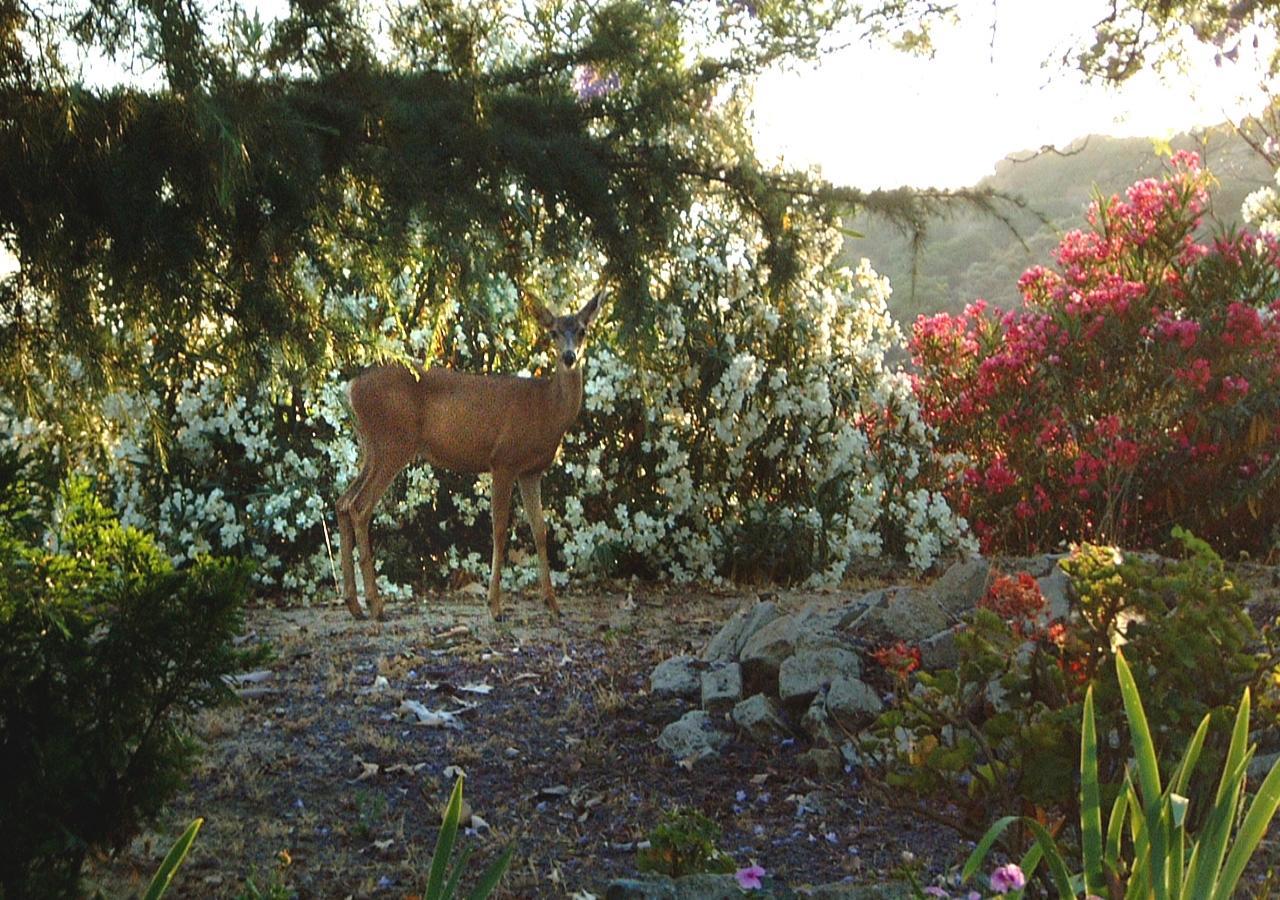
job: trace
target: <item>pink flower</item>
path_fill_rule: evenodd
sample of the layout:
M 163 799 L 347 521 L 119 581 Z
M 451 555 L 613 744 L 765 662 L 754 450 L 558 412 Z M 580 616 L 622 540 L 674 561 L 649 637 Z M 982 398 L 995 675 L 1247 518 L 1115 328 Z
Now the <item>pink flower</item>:
M 734 876 L 739 886 L 742 890 L 758 890 L 764 887 L 761 880 L 766 873 L 765 869 L 758 865 L 753 865 L 738 870 Z
M 1002 894 L 1015 890 L 1022 890 L 1026 884 L 1026 877 L 1018 865 L 1010 863 L 995 870 L 990 877 L 990 886 L 993 891 Z

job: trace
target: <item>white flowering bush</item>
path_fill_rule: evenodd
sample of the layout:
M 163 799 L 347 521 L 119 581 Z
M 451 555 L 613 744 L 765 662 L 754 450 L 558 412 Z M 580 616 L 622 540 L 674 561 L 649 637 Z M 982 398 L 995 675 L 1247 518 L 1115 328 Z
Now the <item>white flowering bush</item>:
M 560 583 L 574 576 L 635 574 L 673 580 L 761 577 L 790 581 L 837 582 L 857 558 L 895 553 L 923 570 L 945 553 L 972 548 L 966 525 L 927 484 L 940 484 L 938 460 L 905 374 L 886 367 L 885 356 L 902 338 L 886 307 L 889 285 L 864 262 L 855 272 L 834 265 L 839 233 L 814 224 L 802 268 L 783 290 L 770 285 L 762 238 L 730 205 L 708 202 L 686 217 L 672 255 L 654 268 L 661 296 L 649 333 L 623 335 L 606 313 L 585 356 L 585 405 L 543 487 Z M 279 378 L 242 394 L 229 390 L 230 376 L 207 357 L 181 377 L 159 372 L 150 391 L 114 394 L 105 406 L 104 453 L 96 464 L 125 523 L 149 526 L 176 560 L 210 552 L 253 557 L 261 580 L 290 592 L 311 592 L 332 582 L 337 549 L 332 504 L 358 470 L 358 450 L 346 408 L 345 385 L 358 366 Z M 496 275 L 480 290 L 423 313 L 420 296 L 406 278 L 396 278 L 388 298 L 334 293 L 325 304 L 333 320 L 369 336 L 361 363 L 389 356 L 434 360 L 468 370 L 536 371 L 535 329 L 511 280 Z M 411 466 L 378 508 L 374 538 L 385 591 L 406 597 L 412 585 L 487 576 L 489 548 L 488 479 Z M 576 271 L 529 269 L 529 281 L 547 286 L 547 304 L 568 309 L 589 292 L 598 261 L 584 256 Z M 507 588 L 533 585 L 537 574 L 526 523 L 519 519 Z M 51 437 L 40 423 L 14 420 L 8 439 L 30 449 Z

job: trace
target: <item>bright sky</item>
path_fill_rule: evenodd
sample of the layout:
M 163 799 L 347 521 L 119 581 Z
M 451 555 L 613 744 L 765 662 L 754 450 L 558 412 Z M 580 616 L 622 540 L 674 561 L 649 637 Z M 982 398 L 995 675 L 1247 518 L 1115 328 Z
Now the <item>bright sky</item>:
M 1062 147 L 1088 133 L 1166 138 L 1193 125 L 1217 124 L 1250 108 L 1241 98 L 1258 95 L 1259 73 L 1248 61 L 1215 67 L 1211 49 L 1202 50 L 1190 75 L 1170 75 L 1163 81 L 1150 71 L 1139 74 L 1121 90 L 1083 85 L 1078 72 L 1041 64 L 1080 44 L 1110 4 L 1103 0 L 960 0 L 962 25 L 935 32 L 936 56 L 931 60 L 857 44 L 828 57 L 820 67 L 766 76 L 756 88 L 757 147 L 764 159 L 781 158 L 794 167 L 818 165 L 829 180 L 862 188 L 913 186 L 959 187 L 970 185 L 994 170 L 996 162 L 1009 154 L 1053 144 Z

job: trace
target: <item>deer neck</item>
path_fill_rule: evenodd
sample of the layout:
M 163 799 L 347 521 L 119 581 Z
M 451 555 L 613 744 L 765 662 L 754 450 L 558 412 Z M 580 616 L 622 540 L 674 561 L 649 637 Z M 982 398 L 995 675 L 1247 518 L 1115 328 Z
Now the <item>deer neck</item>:
M 551 379 L 554 408 L 554 418 L 562 431 L 567 429 L 577 417 L 581 409 L 584 392 L 582 372 L 584 361 L 580 361 L 577 365 L 571 368 L 559 361 Z

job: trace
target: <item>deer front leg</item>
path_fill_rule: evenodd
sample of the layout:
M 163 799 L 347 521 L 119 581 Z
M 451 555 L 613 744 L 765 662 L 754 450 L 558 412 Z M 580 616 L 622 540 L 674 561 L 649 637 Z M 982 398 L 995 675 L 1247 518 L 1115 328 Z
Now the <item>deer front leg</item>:
M 343 578 L 343 596 L 348 609 L 356 619 L 364 619 L 365 615 L 358 602 L 355 575 L 354 551 L 355 537 L 355 528 L 352 519 L 352 498 L 359 486 L 359 480 L 342 495 L 337 504 L 337 510 L 340 538 L 340 553 Z
M 547 545 L 547 529 L 544 519 L 540 492 L 541 474 L 522 476 L 519 480 L 519 486 L 526 515 L 530 523 L 539 558 L 540 570 L 540 579 L 544 601 L 553 614 L 558 617 L 560 613 L 551 581 Z
M 501 615 L 501 573 L 505 557 L 505 547 L 508 536 L 513 483 L 513 479 L 511 473 L 494 471 L 493 475 L 492 496 L 493 549 L 491 579 L 489 589 L 489 604 L 492 616 L 496 621 Z

